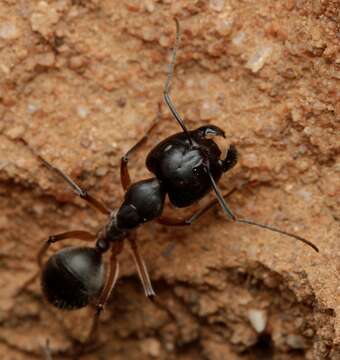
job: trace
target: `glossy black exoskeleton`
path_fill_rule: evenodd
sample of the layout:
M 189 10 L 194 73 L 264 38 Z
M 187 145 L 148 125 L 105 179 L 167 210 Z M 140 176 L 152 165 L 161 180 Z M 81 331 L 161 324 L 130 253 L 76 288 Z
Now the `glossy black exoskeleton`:
M 208 125 L 189 132 L 193 144 L 191 144 L 186 134 L 182 132 L 172 135 L 160 143 L 148 154 L 146 162 L 147 167 L 164 185 L 170 200 L 176 207 L 186 207 L 191 205 L 204 197 L 212 188 L 211 180 L 206 170 L 207 163 L 210 164 L 210 171 L 216 183 L 218 182 L 224 172 L 228 171 L 236 164 L 237 158 L 237 153 L 234 146 L 230 146 L 225 159 L 220 159 L 221 151 L 217 145 L 211 138 L 213 136 L 220 136 L 225 137 L 223 130 L 213 125 Z
M 190 225 L 218 202 L 230 220 L 240 223 L 257 226 L 300 240 L 318 251 L 316 246 L 304 238 L 268 225 L 260 224 L 250 220 L 237 218 L 229 208 L 217 185 L 222 175 L 233 167 L 237 161 L 237 152 L 234 146 L 230 145 L 226 157 L 221 159 L 221 151 L 213 138 L 217 136 L 225 137 L 223 130 L 213 125 L 206 125 L 190 131 L 186 127 L 170 98 L 170 87 L 179 39 L 179 25 L 176 20 L 177 32 L 176 42 L 164 90 L 164 99 L 175 119 L 181 127 L 182 131 L 167 138 L 154 147 L 147 156 L 146 166 L 156 177 L 132 183 L 129 176 L 128 163 L 130 155 L 142 146 L 157 123 L 154 123 L 144 137 L 121 158 L 120 171 L 121 184 L 125 192 L 124 200 L 118 210 L 113 211 L 78 186 L 71 178 L 36 154 L 45 165 L 60 176 L 72 187 L 76 194 L 107 216 L 107 224 L 96 234 L 80 230 L 66 232 L 49 237 L 38 253 L 38 263 L 42 270 L 41 284 L 46 299 L 55 306 L 64 309 L 77 309 L 85 306 L 94 301 L 97 309 L 88 340 L 94 336 L 99 315 L 109 297 L 118 277 L 119 267 L 117 257 L 123 249 L 123 240 L 127 239 L 132 249 L 132 253 L 145 294 L 150 298 L 155 295 L 145 264 L 139 253 L 136 241 L 136 229 L 147 221 L 156 220 L 162 224 L 172 226 L 185 226 Z M 176 207 L 187 207 L 201 199 L 212 189 L 217 197 L 187 219 L 170 218 L 162 216 L 166 194 Z M 95 247 L 69 247 L 57 252 L 43 265 L 43 257 L 51 244 L 70 238 L 95 242 Z M 105 278 L 103 263 L 103 253 L 111 251 L 110 267 Z M 37 277 L 37 273 L 22 287 L 26 287 Z
M 117 213 L 117 225 L 119 229 L 129 230 L 137 227 L 141 224 L 159 217 L 163 211 L 165 196 L 166 194 L 164 185 L 156 178 L 150 178 L 152 179 L 143 180 L 131 185 L 126 192 L 123 203 Z
M 44 267 L 41 278 L 42 288 L 47 300 L 56 307 L 64 309 L 78 309 L 89 304 L 90 300 L 96 296 L 104 285 L 105 279 L 104 268 L 102 260 L 102 253 L 94 248 L 84 247 L 68 247 L 59 251 L 50 258 Z

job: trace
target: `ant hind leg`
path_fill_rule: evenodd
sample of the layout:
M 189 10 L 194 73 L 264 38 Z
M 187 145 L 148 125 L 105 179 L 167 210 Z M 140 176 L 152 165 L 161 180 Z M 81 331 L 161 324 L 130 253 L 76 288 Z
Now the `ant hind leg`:
M 129 238 L 128 239 L 130 243 L 133 258 L 137 268 L 138 274 L 144 289 L 145 295 L 150 299 L 151 299 L 156 295 L 153 289 L 149 274 L 146 266 L 144 261 L 139 252 L 139 249 L 137 245 L 136 238 L 136 233 L 134 232 L 129 234 Z
M 104 308 L 116 284 L 119 274 L 119 264 L 117 258 L 118 254 L 122 252 L 123 246 L 123 242 L 117 242 L 112 245 L 111 253 L 110 264 L 108 277 L 105 285 L 101 291 L 99 298 L 95 306 L 95 312 L 92 323 L 91 328 L 87 337 L 85 341 L 80 344 L 86 347 L 97 343 L 97 336 L 99 320 L 100 315 Z

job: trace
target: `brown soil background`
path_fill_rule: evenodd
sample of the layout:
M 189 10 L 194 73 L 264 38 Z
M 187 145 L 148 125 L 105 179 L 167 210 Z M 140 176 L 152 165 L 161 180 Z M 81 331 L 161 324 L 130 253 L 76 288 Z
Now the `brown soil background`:
M 239 164 L 220 181 L 223 191 L 237 185 L 241 189 L 229 199 L 230 206 L 240 215 L 298 233 L 318 245 L 320 254 L 293 240 L 264 230 L 228 223 L 219 209 L 212 211 L 190 228 L 174 229 L 151 223 L 139 229 L 139 242 L 150 271 L 157 297 L 157 305 L 145 299 L 128 251 L 121 256 L 121 277 L 102 319 L 100 336 L 108 341 L 102 349 L 80 358 L 85 360 L 96 359 L 340 359 L 339 240 L 339 124 L 340 112 L 339 89 L 339 1 L 269 1 L 212 0 L 208 1 L 123 1 L 95 0 L 25 1 L 3 0 L 0 4 L 0 250 L 0 357 L 5 360 L 43 358 L 41 347 L 49 336 L 53 350 L 68 347 L 67 331 L 81 340 L 90 326 L 90 311 L 86 309 L 72 313 L 55 310 L 43 301 L 38 282 L 30 287 L 30 291 L 15 298 L 15 291 L 36 269 L 34 257 L 42 241 L 52 234 L 73 229 L 98 230 L 106 220 L 74 196 L 68 187 L 39 163 L 29 148 L 41 154 L 113 208 L 118 208 L 123 195 L 119 182 L 119 158 L 135 143 L 154 118 L 160 101 L 175 29 L 173 17 L 179 17 L 183 33 L 172 92 L 174 101 L 191 129 L 210 122 L 226 130 L 227 141 L 220 143 L 225 149 L 232 141 L 240 152 Z M 162 122 L 144 149 L 131 162 L 133 180 L 148 177 L 143 161 L 153 144 L 179 129 L 164 105 Z M 266 322 L 264 335 L 257 333 L 249 320 L 254 313 Z M 175 214 L 187 214 L 192 210 L 177 210 Z

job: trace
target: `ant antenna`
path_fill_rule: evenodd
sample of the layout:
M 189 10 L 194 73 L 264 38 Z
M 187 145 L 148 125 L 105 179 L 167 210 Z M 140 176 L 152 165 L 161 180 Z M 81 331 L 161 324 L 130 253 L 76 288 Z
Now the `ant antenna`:
M 166 81 L 164 87 L 164 99 L 170 110 L 172 114 L 175 118 L 178 123 L 181 127 L 183 131 L 187 136 L 191 146 L 193 146 L 193 141 L 188 130 L 185 125 L 183 120 L 177 111 L 170 97 L 171 83 L 173 76 L 174 72 L 174 68 L 176 60 L 176 56 L 180 41 L 180 27 L 179 22 L 177 18 L 175 18 L 176 28 L 176 37 L 175 44 L 173 49 L 171 61 L 168 66 L 168 72 Z
M 257 223 L 251 220 L 239 218 L 236 217 L 228 206 L 213 177 L 211 173 L 208 164 L 206 167 L 207 172 L 212 184 L 214 191 L 219 202 L 223 210 L 229 218 L 233 221 L 237 223 L 241 223 L 255 226 L 279 233 L 286 236 L 293 238 L 304 243 L 312 248 L 317 252 L 320 252 L 316 245 L 306 239 L 292 233 L 285 231 L 279 229 L 272 226 L 263 224 Z

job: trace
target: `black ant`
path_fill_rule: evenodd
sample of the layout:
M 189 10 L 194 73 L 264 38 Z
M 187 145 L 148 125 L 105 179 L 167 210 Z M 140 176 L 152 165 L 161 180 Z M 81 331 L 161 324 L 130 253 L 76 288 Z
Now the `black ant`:
M 142 224 L 152 220 L 168 226 L 185 226 L 190 225 L 218 202 L 227 216 L 232 221 L 261 227 L 296 239 L 303 242 L 318 251 L 316 246 L 300 236 L 266 225 L 242 218 L 237 218 L 230 209 L 217 185 L 221 175 L 234 167 L 237 161 L 237 152 L 234 146 L 230 146 L 224 159 L 220 159 L 221 151 L 211 137 L 218 136 L 225 137 L 224 131 L 217 126 L 207 125 L 189 131 L 175 108 L 170 97 L 171 82 L 180 38 L 179 23 L 176 19 L 176 39 L 164 89 L 164 99 L 172 114 L 183 130 L 167 138 L 154 147 L 147 156 L 146 166 L 156 176 L 131 184 L 128 168 L 129 156 L 144 144 L 150 133 L 156 127 L 156 121 L 140 141 L 135 144 L 121 159 L 120 172 L 121 183 L 125 193 L 124 201 L 117 211 L 113 211 L 81 188 L 68 176 L 41 157 L 37 155 L 47 167 L 61 176 L 73 189 L 78 195 L 108 217 L 106 225 L 95 235 L 86 231 L 72 231 L 50 236 L 38 253 L 38 264 L 42 268 L 41 281 L 43 292 L 47 300 L 56 307 L 71 310 L 86 307 L 94 298 L 96 302 L 96 313 L 88 340 L 93 337 L 97 326 L 99 315 L 107 301 L 118 278 L 119 268 L 117 257 L 123 249 L 123 239 L 128 239 L 141 282 L 147 297 L 152 298 L 155 294 L 144 262 L 139 252 L 136 241 L 136 229 Z M 216 198 L 187 219 L 170 218 L 162 216 L 165 199 L 168 194 L 171 203 L 177 207 L 187 207 L 201 199 L 213 189 Z M 51 244 L 70 238 L 96 242 L 94 247 L 68 247 L 58 251 L 43 265 L 42 259 Z M 103 253 L 111 251 L 110 267 L 106 277 L 102 259 Z

